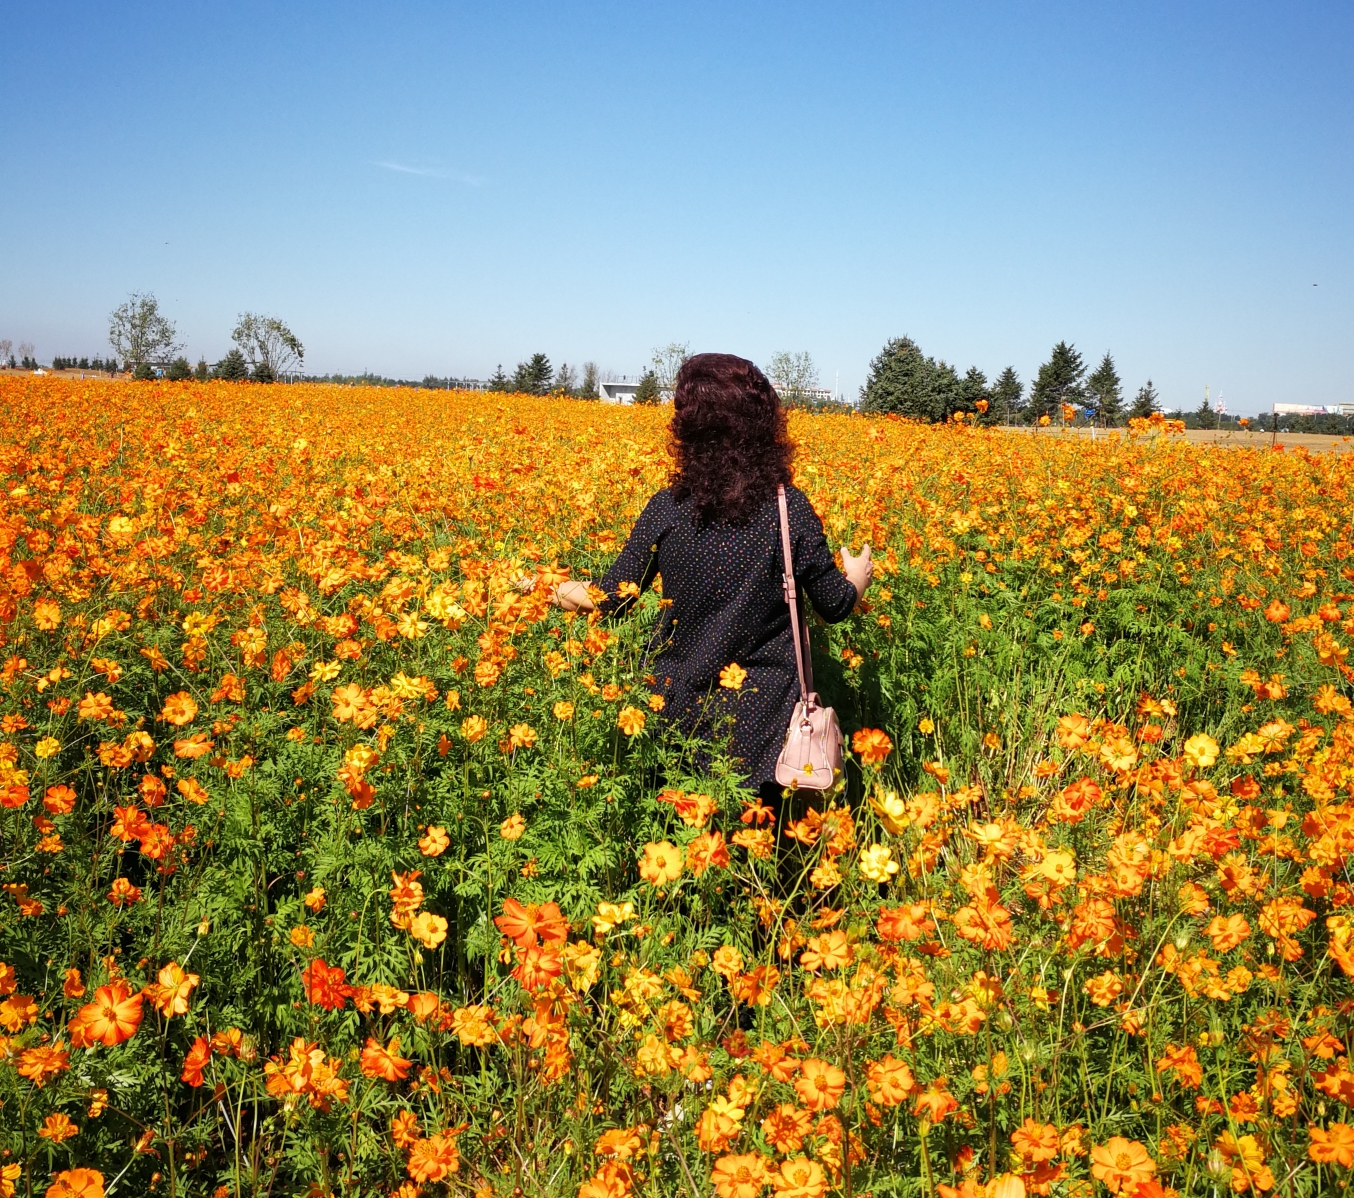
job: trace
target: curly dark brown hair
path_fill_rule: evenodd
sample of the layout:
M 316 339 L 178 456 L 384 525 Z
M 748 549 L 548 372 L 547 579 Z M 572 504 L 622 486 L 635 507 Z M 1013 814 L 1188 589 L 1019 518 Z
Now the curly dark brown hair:
M 790 483 L 793 449 L 788 437 L 786 414 L 771 383 L 754 363 L 731 354 L 705 353 L 688 358 L 677 375 L 671 433 L 676 468 L 670 481 L 676 501 L 692 498 L 698 520 L 744 523 L 753 511 L 775 494 L 778 484 Z

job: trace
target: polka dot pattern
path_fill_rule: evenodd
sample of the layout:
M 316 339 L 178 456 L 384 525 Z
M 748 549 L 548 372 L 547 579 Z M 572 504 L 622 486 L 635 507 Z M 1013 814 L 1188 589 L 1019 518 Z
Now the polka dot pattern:
M 742 525 L 696 521 L 690 498 L 677 503 L 666 488 L 651 498 L 601 585 L 610 597 L 627 580 L 647 588 L 660 573 L 664 597 L 671 600 L 654 632 L 649 667 L 666 702 L 664 714 L 685 730 L 707 737 L 717 732 L 728 716 L 733 718 L 732 750 L 754 788 L 771 778 L 799 689 L 788 607 L 785 601 L 778 510 L 775 493 Z M 786 487 L 796 583 L 821 617 L 831 624 L 846 619 L 855 606 L 856 590 L 836 566 L 819 519 L 804 493 L 792 486 Z M 739 691 L 718 686 L 720 669 L 735 661 L 749 673 Z M 611 598 L 603 608 L 609 616 L 623 615 L 635 601 Z

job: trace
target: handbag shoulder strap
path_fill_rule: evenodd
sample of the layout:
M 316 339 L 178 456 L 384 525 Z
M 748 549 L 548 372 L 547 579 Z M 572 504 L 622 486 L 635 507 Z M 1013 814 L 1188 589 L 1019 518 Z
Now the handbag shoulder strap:
M 783 582 L 786 600 L 789 609 L 801 695 L 801 700 L 807 705 L 812 686 L 811 663 L 807 658 L 807 627 L 801 628 L 799 605 L 793 567 L 787 500 L 785 488 L 782 483 L 778 488 L 778 502 L 783 561 Z

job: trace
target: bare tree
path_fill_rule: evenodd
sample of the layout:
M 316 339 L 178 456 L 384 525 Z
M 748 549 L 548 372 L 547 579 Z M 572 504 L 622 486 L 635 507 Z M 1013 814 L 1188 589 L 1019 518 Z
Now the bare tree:
M 767 375 L 785 404 L 803 403 L 808 397 L 808 392 L 819 385 L 818 370 L 809 352 L 805 351 L 797 353 L 781 351 L 773 355 L 766 368 Z
M 36 367 L 36 362 L 34 358 L 35 350 L 34 344 L 30 341 L 24 341 L 19 343 L 17 348 L 21 365 L 25 368 Z
M 252 313 L 241 313 L 232 338 L 249 361 L 256 377 L 270 380 L 296 369 L 303 363 L 304 351 L 302 343 L 280 319 Z
M 667 401 L 673 396 L 677 374 L 689 356 L 689 343 L 674 343 L 661 347 L 655 348 L 651 359 L 653 372 L 662 398 Z
M 0 366 L 4 366 L 8 364 L 13 347 L 13 342 L 9 339 L 0 339 Z
M 110 315 L 109 341 L 118 358 L 124 359 L 131 370 L 171 358 L 182 349 L 182 344 L 177 341 L 175 325 L 161 313 L 156 297 L 149 293 L 132 293 L 128 300 Z

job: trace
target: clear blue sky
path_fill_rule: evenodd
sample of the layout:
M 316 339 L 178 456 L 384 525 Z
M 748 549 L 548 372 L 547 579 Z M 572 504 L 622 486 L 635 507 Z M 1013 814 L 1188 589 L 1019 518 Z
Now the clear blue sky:
M 0 337 L 34 341 L 40 358 L 105 351 L 107 313 L 134 288 L 156 292 L 195 356 L 221 357 L 240 309 L 282 315 L 306 344 L 309 370 L 484 376 L 533 352 L 633 373 L 655 345 L 676 340 L 765 360 L 776 350 L 810 350 L 825 381 L 853 394 L 885 339 L 908 333 L 929 353 L 994 374 L 1010 362 L 1027 381 L 1058 338 L 1072 340 L 1091 362 L 1112 349 L 1130 395 L 1151 375 L 1168 405 L 1197 406 L 1206 383 L 1242 414 L 1279 402 L 1354 401 L 1349 350 L 1354 343 L 1354 6 L 1344 3 L 793 4 L 343 3 L 81 4 L 11 0 L 4 8 L 0 114 Z

